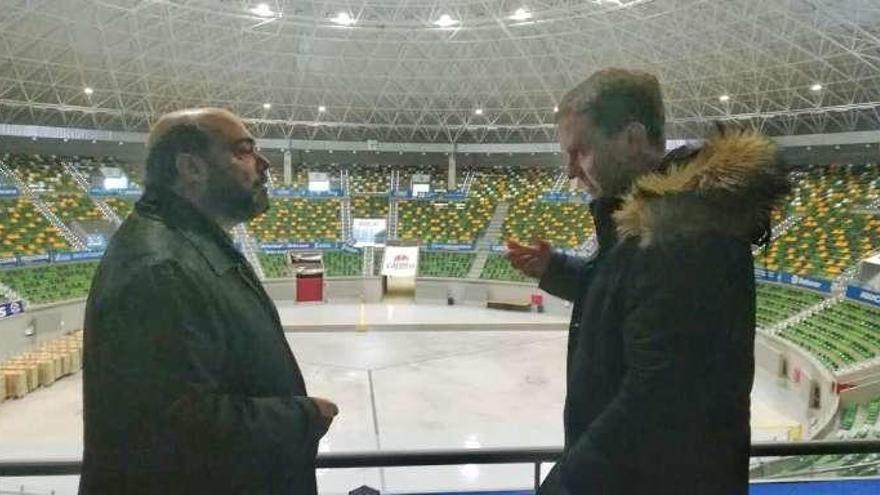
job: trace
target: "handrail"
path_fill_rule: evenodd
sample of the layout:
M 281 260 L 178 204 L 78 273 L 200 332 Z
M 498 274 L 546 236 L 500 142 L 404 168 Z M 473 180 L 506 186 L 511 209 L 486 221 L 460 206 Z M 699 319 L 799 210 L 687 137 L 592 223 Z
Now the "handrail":
M 557 447 L 541 447 L 537 448 L 470 449 L 460 450 L 342 452 L 320 454 L 316 461 L 316 468 L 363 468 L 483 464 L 537 464 L 555 461 L 562 453 L 562 449 Z M 749 455 L 753 457 L 871 453 L 880 453 L 880 440 L 848 440 L 840 441 L 766 442 L 752 443 Z M 73 475 L 80 474 L 81 460 L 61 459 L 51 461 L 25 460 L 0 461 L 0 477 Z

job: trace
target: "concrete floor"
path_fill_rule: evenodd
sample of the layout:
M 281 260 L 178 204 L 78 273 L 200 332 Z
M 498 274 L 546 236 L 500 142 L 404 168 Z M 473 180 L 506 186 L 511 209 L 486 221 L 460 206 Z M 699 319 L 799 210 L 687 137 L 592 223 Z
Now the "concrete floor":
M 541 446 L 554 446 L 562 444 L 561 414 L 564 395 L 565 329 L 567 319 L 548 315 L 510 313 L 476 308 L 399 305 L 283 306 L 279 308 L 285 326 L 294 330 L 300 326 L 314 329 L 323 322 L 333 327 L 350 326 L 351 331 L 288 332 L 288 340 L 302 366 L 311 395 L 327 397 L 339 403 L 341 413 L 319 448 L 323 452 Z M 81 375 L 75 375 L 19 400 L 0 403 L 0 459 L 77 458 L 81 455 Z M 378 469 L 318 470 L 320 492 L 331 494 L 344 493 L 364 483 L 381 489 L 383 493 L 484 490 L 530 487 L 532 480 L 532 466 L 463 466 Z M 18 491 L 22 484 L 28 493 L 76 494 L 77 477 L 0 479 L 0 490 Z M 757 380 L 753 422 L 773 428 L 797 422 L 772 407 L 773 382 Z M 471 324 L 473 331 L 443 330 L 444 324 L 457 329 L 462 324 Z

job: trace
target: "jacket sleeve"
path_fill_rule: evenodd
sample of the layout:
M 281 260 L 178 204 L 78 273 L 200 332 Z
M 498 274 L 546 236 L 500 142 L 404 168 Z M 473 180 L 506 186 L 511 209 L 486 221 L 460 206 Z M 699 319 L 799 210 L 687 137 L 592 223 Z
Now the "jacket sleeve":
M 199 465 L 202 461 L 229 468 L 231 475 L 253 476 L 255 469 L 284 465 L 289 467 L 312 461 L 322 431 L 319 425 L 317 409 L 308 398 L 297 396 L 249 396 L 230 390 L 228 384 L 236 382 L 229 370 L 228 340 L 221 310 L 203 287 L 172 261 L 147 268 L 110 298 L 106 305 L 104 328 L 119 330 L 102 334 L 94 360 L 99 363 L 102 384 L 108 386 L 135 410 L 149 411 L 156 416 L 146 419 L 155 429 L 150 435 L 169 440 L 181 457 Z
M 560 252 L 553 252 L 550 262 L 545 273 L 539 283 L 539 288 L 555 296 L 574 303 L 586 287 L 593 271 L 594 262 L 593 257 L 589 259 L 565 254 Z
M 676 456 L 671 440 L 696 399 L 687 389 L 688 384 L 693 386 L 700 371 L 695 364 L 709 361 L 705 355 L 712 346 L 710 336 L 732 309 L 724 306 L 737 304 L 741 297 L 734 297 L 734 292 L 747 290 L 736 282 L 740 269 L 724 240 L 699 246 L 676 246 L 644 254 L 645 262 L 632 267 L 622 326 L 625 372 L 618 394 L 567 451 L 562 460 L 563 483 L 570 493 L 582 493 L 614 487 L 616 482 L 612 477 L 636 463 L 647 462 L 656 466 Z

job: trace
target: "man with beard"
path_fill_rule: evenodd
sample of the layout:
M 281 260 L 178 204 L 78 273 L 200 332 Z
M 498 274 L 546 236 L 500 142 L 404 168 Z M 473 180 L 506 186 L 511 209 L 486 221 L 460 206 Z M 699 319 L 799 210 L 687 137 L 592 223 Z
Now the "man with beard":
M 227 111 L 211 108 L 173 112 L 160 118 L 150 133 L 144 196 L 113 238 L 98 269 L 88 299 L 85 318 L 84 395 L 85 438 L 80 494 L 316 493 L 314 462 L 318 444 L 338 410 L 327 400 L 308 397 L 300 369 L 288 345 L 275 308 L 247 260 L 235 249 L 227 230 L 268 210 L 267 179 L 268 160 L 255 150 L 255 140 L 239 118 Z
M 748 493 L 750 391 L 754 372 L 755 288 L 751 248 L 769 241 L 771 209 L 788 189 L 784 173 L 777 164 L 774 144 L 760 134 L 746 131 L 717 132 L 698 149 L 679 149 L 664 155 L 664 109 L 658 80 L 652 75 L 634 71 L 610 69 L 595 73 L 561 99 L 558 115 L 559 137 L 569 171 L 594 197 L 591 207 L 599 249 L 589 260 L 553 251 L 544 241 L 530 247 L 511 242 L 508 256 L 515 267 L 540 280 L 540 288 L 574 303 L 569 332 L 564 454 L 538 493 L 545 494 L 651 494 L 728 495 Z

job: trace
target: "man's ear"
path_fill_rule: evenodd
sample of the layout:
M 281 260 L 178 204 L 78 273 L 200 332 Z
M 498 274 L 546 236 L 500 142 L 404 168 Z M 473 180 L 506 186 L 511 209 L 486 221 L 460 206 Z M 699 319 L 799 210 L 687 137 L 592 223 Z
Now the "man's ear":
M 185 184 L 202 183 L 206 179 L 208 171 L 206 162 L 200 156 L 190 153 L 178 153 L 176 157 L 175 164 L 178 176 L 181 184 Z
M 641 122 L 632 122 L 627 125 L 625 136 L 626 134 L 627 144 L 633 149 L 641 149 L 645 146 L 650 145 L 646 127 Z

